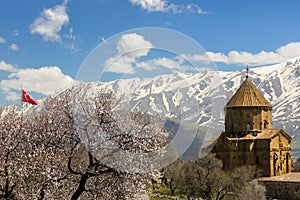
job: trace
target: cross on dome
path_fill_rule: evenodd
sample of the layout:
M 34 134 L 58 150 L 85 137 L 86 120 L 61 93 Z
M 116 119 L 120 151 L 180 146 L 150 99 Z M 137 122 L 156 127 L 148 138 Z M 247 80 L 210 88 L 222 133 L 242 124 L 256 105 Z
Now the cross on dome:
M 249 73 L 249 69 L 247 64 L 246 71 L 246 78 L 248 78 Z

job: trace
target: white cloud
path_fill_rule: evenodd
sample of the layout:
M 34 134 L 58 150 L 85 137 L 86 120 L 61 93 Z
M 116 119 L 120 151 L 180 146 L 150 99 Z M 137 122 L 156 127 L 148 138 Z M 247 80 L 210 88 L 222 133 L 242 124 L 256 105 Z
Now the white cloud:
M 198 5 L 194 4 L 187 4 L 186 8 L 185 6 L 185 11 L 190 12 L 196 13 L 199 14 L 205 14 L 209 13 L 207 11 L 203 11 Z
M 278 48 L 274 51 L 270 51 L 268 52 L 264 51 L 254 54 L 249 52 L 232 50 L 228 54 L 212 52 L 206 52 L 205 54 L 189 55 L 182 55 L 182 57 L 188 60 L 192 61 L 208 63 L 212 61 L 222 63 L 228 64 L 247 65 L 256 66 L 273 64 L 285 61 L 292 58 L 300 56 L 300 42 L 293 42 Z
M 153 48 L 153 46 L 151 42 L 146 40 L 145 39 L 144 37 L 135 33 L 129 33 L 131 34 L 126 34 L 122 35 L 120 40 L 118 41 L 117 46 L 117 50 L 119 54 L 126 54 L 126 56 L 133 57 L 139 57 L 147 55 L 150 50 L 150 48 Z
M 134 5 L 140 6 L 142 9 L 147 11 L 148 12 L 171 12 L 174 14 L 186 12 L 190 12 L 200 14 L 204 14 L 208 12 L 203 11 L 198 5 L 194 4 L 189 4 L 185 5 L 183 4 L 179 5 L 171 3 L 170 4 L 168 0 L 129 0 L 130 3 Z
M 166 12 L 168 9 L 167 2 L 164 0 L 129 0 L 130 3 L 134 5 L 138 5 L 142 7 L 141 8 L 149 12 Z
M 0 63 L 0 70 L 10 72 L 16 72 L 18 69 L 14 66 L 5 62 L 6 61 L 1 60 Z
M 20 32 L 20 31 L 16 29 L 12 31 L 14 32 L 13 33 L 15 37 L 19 36 Z
M 0 43 L 5 43 L 7 41 L 2 37 L 0 35 Z
M 63 37 L 68 39 L 70 43 L 65 46 L 68 48 L 73 52 L 80 51 L 80 49 L 76 48 L 75 42 L 76 44 L 76 38 L 77 38 L 75 34 L 74 36 L 74 32 L 73 28 L 70 28 L 69 30 L 69 34 L 67 34 L 63 35 Z
M 59 34 L 62 29 L 63 26 L 69 23 L 69 17 L 67 13 L 67 9 L 66 5 L 68 0 L 64 0 L 62 4 L 61 5 L 57 5 L 53 8 L 45 9 L 41 12 L 39 17 L 34 20 L 33 24 L 31 24 L 30 29 L 32 34 L 40 34 L 46 42 L 47 41 L 61 41 L 61 37 Z
M 151 71 L 156 70 L 158 66 L 154 65 L 154 64 L 153 60 L 147 60 L 149 61 L 145 61 L 136 63 L 136 67 L 139 68 L 146 69 L 144 70 Z
M 180 70 L 185 70 L 188 68 L 185 64 L 184 66 L 184 59 L 180 59 L 179 57 L 170 58 L 162 57 L 160 58 L 158 58 L 149 60 L 142 62 L 136 63 L 136 66 L 144 69 L 148 71 L 152 71 L 157 69 L 160 67 L 169 68 L 167 69 L 176 70 L 182 71 Z
M 134 74 L 135 72 L 135 68 L 134 70 L 133 63 L 137 60 L 134 58 L 125 56 L 122 56 L 118 57 L 112 57 L 108 59 L 105 63 L 106 69 L 106 71 L 115 73 L 119 73 Z
M 9 47 L 10 49 L 14 51 L 18 51 L 19 49 L 18 45 L 16 44 L 11 44 Z
M 106 71 L 110 72 L 119 73 L 135 73 L 135 71 L 133 65 L 137 60 L 139 58 L 143 56 L 145 56 L 149 53 L 150 49 L 154 47 L 152 43 L 148 41 L 142 36 L 138 34 L 134 33 L 129 33 L 131 34 L 126 34 L 122 35 L 120 39 L 117 43 L 117 48 L 116 46 L 117 53 L 118 54 L 112 57 L 111 57 L 105 61 L 105 63 Z
M 154 64 L 156 65 L 165 67 L 171 69 L 180 69 L 182 66 L 182 61 L 184 60 L 176 60 L 163 57 L 164 58 L 159 58 L 154 60 Z
M 15 100 L 14 97 L 16 97 L 13 90 L 19 90 L 21 86 L 27 91 L 40 93 L 46 95 L 51 95 L 63 90 L 75 84 L 75 80 L 74 80 L 69 76 L 64 74 L 59 67 L 55 66 L 47 66 L 37 69 L 30 68 L 24 69 L 19 69 L 11 73 L 8 77 L 8 79 L 4 79 L 0 81 L 0 88 L 5 95 L 7 100 Z
M 16 93 L 18 92 L 12 91 L 7 91 L 9 92 L 5 92 L 5 96 L 6 94 L 5 99 L 8 101 L 15 101 L 19 99 L 20 99 L 20 94 Z

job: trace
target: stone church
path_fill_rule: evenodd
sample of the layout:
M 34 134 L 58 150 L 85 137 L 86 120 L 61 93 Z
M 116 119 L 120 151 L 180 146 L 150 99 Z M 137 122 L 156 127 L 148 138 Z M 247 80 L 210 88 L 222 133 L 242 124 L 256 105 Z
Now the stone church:
M 248 76 L 248 72 L 244 81 L 236 92 L 225 106 L 225 132 L 220 133 L 216 143 L 213 149 L 217 157 L 223 161 L 223 166 L 226 171 L 243 165 L 256 165 L 262 172 L 262 176 L 267 177 L 281 175 L 290 172 L 292 167 L 291 154 L 291 138 L 284 130 L 275 128 L 272 127 L 272 106 L 268 101 L 256 87 Z

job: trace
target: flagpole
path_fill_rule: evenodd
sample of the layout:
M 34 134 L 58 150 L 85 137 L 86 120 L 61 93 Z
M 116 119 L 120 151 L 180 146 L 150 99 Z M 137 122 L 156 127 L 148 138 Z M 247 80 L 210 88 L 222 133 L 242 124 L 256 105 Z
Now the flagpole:
M 23 122 L 23 100 L 22 102 L 23 94 L 23 90 L 21 85 L 21 125 Z

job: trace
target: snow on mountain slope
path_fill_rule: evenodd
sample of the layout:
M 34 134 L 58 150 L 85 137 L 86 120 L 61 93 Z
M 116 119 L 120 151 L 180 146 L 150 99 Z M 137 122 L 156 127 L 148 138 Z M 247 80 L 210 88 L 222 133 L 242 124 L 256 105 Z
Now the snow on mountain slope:
M 129 103 L 151 108 L 159 113 L 164 113 L 169 117 L 182 119 L 200 125 L 204 125 L 213 120 L 217 120 L 218 125 L 223 126 L 224 120 L 224 107 L 227 102 L 236 91 L 245 78 L 245 70 L 228 72 L 218 71 L 206 71 L 196 74 L 189 74 L 179 73 L 168 75 L 157 76 L 152 79 L 133 79 L 119 80 L 108 83 L 116 93 L 123 93 L 128 99 Z M 282 128 L 292 136 L 299 135 L 300 131 L 300 58 L 295 58 L 282 63 L 270 66 L 250 69 L 249 76 L 257 87 L 270 102 L 273 106 L 273 127 Z M 199 112 L 196 116 L 192 111 L 199 106 Z M 186 102 L 193 104 L 183 104 Z M 197 101 L 190 100 L 194 98 Z
M 137 107 L 142 107 L 147 109 L 151 112 L 156 112 L 165 115 L 170 118 L 179 119 L 202 126 L 217 126 L 220 131 L 223 130 L 224 122 L 224 106 L 239 87 L 245 78 L 245 70 L 228 72 L 220 71 L 203 71 L 196 74 L 178 73 L 167 75 L 162 75 L 151 78 L 145 78 L 123 79 L 105 83 L 105 85 L 117 94 L 126 98 L 130 108 Z M 293 137 L 300 134 L 300 58 L 295 58 L 282 63 L 270 66 L 250 69 L 249 76 L 258 88 L 270 102 L 273 106 L 273 127 L 282 128 Z M 100 86 L 95 83 L 94 89 Z M 27 106 L 26 109 L 30 110 L 31 106 Z

